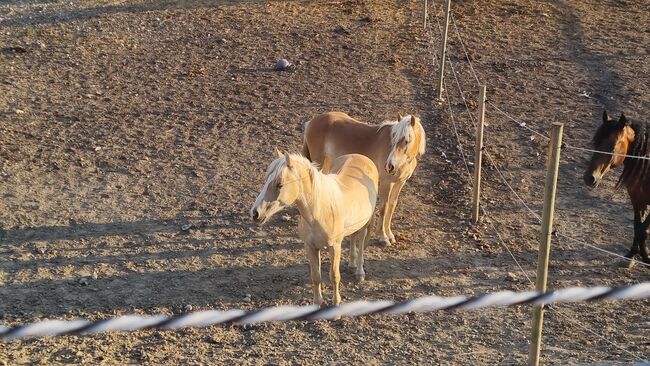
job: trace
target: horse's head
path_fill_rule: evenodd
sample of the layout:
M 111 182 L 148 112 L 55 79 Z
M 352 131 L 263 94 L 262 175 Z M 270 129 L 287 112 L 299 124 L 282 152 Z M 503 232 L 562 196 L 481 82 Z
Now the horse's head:
M 384 170 L 391 175 L 400 175 L 405 167 L 411 166 L 411 163 L 425 152 L 426 135 L 418 117 L 410 115 L 403 117 L 399 114 L 399 119 L 397 123 L 391 126 L 391 149 L 385 164 Z
M 620 154 L 624 155 L 628 153 L 628 147 L 633 143 L 635 136 L 634 130 L 630 126 L 629 122 L 622 113 L 618 120 L 610 118 L 604 110 L 602 124 L 598 129 L 593 139 L 593 146 L 595 150 L 616 154 Z M 595 152 L 592 156 L 583 178 L 586 185 L 593 187 L 597 187 L 604 175 L 611 169 L 621 165 L 626 156 L 606 154 Z
M 274 214 L 291 205 L 296 201 L 300 193 L 300 184 L 302 172 L 294 164 L 295 155 L 285 154 L 276 149 L 277 158 L 272 162 L 267 169 L 265 183 L 250 211 L 250 215 L 252 219 L 263 224 L 269 220 Z

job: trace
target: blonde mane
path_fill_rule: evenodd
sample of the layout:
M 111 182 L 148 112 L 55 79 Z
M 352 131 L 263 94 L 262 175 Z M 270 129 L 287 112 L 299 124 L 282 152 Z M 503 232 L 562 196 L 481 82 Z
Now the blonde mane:
M 288 154 L 293 166 L 289 170 L 300 179 L 310 178 L 311 182 L 312 194 L 309 198 L 302 193 L 307 203 L 313 210 L 316 215 L 320 215 L 325 213 L 323 211 L 329 208 L 331 214 L 338 212 L 341 205 L 341 198 L 342 194 L 335 174 L 325 174 L 320 171 L 318 165 L 310 161 L 300 154 Z M 279 157 L 270 164 L 267 170 L 267 179 L 277 179 L 281 174 L 284 168 L 287 168 L 286 157 Z M 308 172 L 308 176 L 300 176 L 299 166 Z
M 411 126 L 411 115 L 407 115 L 398 121 L 384 121 L 379 125 L 378 130 L 385 126 L 391 126 L 391 143 L 393 147 L 403 138 L 408 137 L 408 141 L 414 141 L 416 133 L 414 127 Z M 420 142 L 418 148 L 418 154 L 420 155 L 424 154 L 426 147 L 426 139 L 424 131 L 419 118 L 416 117 L 416 124 L 415 128 L 417 128 L 420 135 Z

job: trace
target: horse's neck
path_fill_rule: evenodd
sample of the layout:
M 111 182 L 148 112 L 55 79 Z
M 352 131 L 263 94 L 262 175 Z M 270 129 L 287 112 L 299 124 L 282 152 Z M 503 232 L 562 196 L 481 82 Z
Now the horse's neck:
M 322 179 L 322 172 L 316 172 L 312 175 L 308 170 L 309 178 L 302 181 L 301 193 L 296 201 L 296 205 L 303 219 L 310 225 L 316 223 L 322 225 L 330 221 L 329 213 L 334 202 L 330 202 L 329 197 L 323 197 L 321 192 L 315 192 L 314 189 L 313 179 Z
M 376 156 L 380 160 L 385 160 L 390 153 L 392 146 L 392 129 L 394 125 L 385 125 L 377 131 L 377 136 L 376 140 L 378 145 L 373 150 L 382 156 Z

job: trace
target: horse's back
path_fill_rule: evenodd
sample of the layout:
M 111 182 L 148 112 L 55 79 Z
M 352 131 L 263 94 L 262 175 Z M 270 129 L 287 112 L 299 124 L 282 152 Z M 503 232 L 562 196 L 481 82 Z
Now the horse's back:
M 342 112 L 328 112 L 315 117 L 305 125 L 303 153 L 309 156 L 310 160 L 322 164 L 326 158 L 332 160 L 342 155 L 355 153 L 370 156 L 372 155 L 373 143 L 376 136 L 377 126 L 373 126 L 357 120 Z

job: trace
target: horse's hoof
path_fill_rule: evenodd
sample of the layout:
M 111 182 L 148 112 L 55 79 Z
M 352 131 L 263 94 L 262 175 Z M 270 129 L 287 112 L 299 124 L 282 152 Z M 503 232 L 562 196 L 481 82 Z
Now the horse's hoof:
M 365 274 L 357 274 L 356 277 L 357 282 L 361 282 L 365 281 Z
M 396 240 L 395 237 L 391 237 L 390 239 L 390 243 L 393 245 L 396 244 Z
M 384 237 L 377 240 L 377 241 L 380 246 L 390 246 L 391 244 L 391 242 L 389 238 L 388 237 Z
M 632 259 L 632 260 L 627 261 L 627 262 L 624 267 L 628 269 L 629 269 L 633 268 L 636 264 L 636 261 Z

